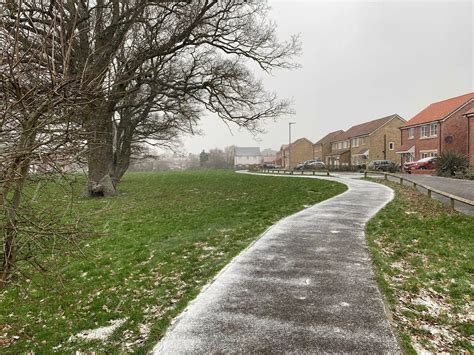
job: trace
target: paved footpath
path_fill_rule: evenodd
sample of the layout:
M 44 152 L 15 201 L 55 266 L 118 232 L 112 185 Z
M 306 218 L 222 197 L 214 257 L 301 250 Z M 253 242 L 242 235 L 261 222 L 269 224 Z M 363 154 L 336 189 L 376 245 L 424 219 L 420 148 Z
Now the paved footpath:
M 154 349 L 154 354 L 212 354 L 233 353 L 272 354 L 291 353 L 296 354 L 330 352 L 400 353 L 400 349 L 393 333 L 371 268 L 371 264 L 365 242 L 364 227 L 367 221 L 393 197 L 393 191 L 384 186 L 360 180 L 340 178 L 324 178 L 342 182 L 349 186 L 349 191 L 322 202 L 284 219 L 273 226 L 259 239 L 231 262 L 176 320 L 163 339 Z M 274 176 L 273 178 L 290 178 Z

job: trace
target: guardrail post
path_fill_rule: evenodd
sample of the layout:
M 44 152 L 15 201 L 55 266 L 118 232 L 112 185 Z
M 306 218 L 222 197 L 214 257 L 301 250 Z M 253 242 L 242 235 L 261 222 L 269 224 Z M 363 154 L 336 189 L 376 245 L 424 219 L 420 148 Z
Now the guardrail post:
M 430 197 L 431 199 L 432 195 L 432 191 L 429 189 L 427 189 L 427 193 L 428 197 Z
M 387 182 L 388 180 L 388 174 L 386 173 L 384 173 L 384 178 Z
M 367 170 L 365 170 L 364 173 L 364 178 L 367 178 Z
M 315 171 L 313 169 L 312 175 L 314 176 L 315 175 Z
M 400 185 L 404 186 L 403 185 L 403 179 L 404 178 L 400 177 Z
M 417 185 L 414 181 L 413 183 L 413 186 L 416 190 L 417 186 Z
M 326 172 L 326 176 L 330 176 L 330 174 L 329 170 L 327 171 Z
M 455 202 L 454 198 L 450 197 L 449 198 L 449 205 L 451 210 L 454 210 L 454 202 Z
M 302 169 L 301 174 L 302 175 L 304 175 L 304 171 Z

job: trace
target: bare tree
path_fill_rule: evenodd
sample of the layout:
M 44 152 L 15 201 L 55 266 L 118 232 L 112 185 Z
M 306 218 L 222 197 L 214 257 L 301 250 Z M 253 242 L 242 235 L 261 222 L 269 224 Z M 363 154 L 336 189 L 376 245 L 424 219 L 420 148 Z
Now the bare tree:
M 32 164 L 39 171 L 43 170 L 60 172 L 72 163 L 71 158 L 81 154 L 83 144 L 81 124 L 75 118 L 74 112 L 78 108 L 91 101 L 95 91 L 90 87 L 85 88 L 79 78 L 71 73 L 72 43 L 77 29 L 64 22 L 63 14 L 59 3 L 53 4 L 49 10 L 44 6 L 38 7 L 20 2 L 0 2 L 0 44 L 2 48 L 0 55 L 0 95 L 2 99 L 0 114 L 0 229 L 3 243 L 3 252 L 0 261 L 0 286 L 7 282 L 20 257 L 33 262 L 31 244 L 35 244 L 35 248 L 39 250 L 48 237 L 70 236 L 73 232 L 66 227 L 61 227 L 57 224 L 60 219 L 46 218 L 47 211 L 29 208 L 25 202 L 25 188 L 29 181 Z
M 114 36 L 106 45 L 114 47 L 104 80 L 105 92 L 99 105 L 92 107 L 96 115 L 90 115 L 88 131 L 91 135 L 89 142 L 89 193 L 99 192 L 112 182 L 107 177 L 111 172 L 117 182 L 124 170 L 120 168 L 115 172 L 114 163 L 128 160 L 120 159 L 121 149 L 116 150 L 119 156 L 113 152 L 114 137 L 124 138 L 123 132 L 133 136 L 157 133 L 163 143 L 163 127 L 169 127 L 173 135 L 183 131 L 192 132 L 198 117 L 197 110 L 207 109 L 225 120 L 250 129 L 256 129 L 258 119 L 273 118 L 288 111 L 288 103 L 277 100 L 275 96 L 265 92 L 260 82 L 256 81 L 243 63 L 253 61 L 266 72 L 274 68 L 291 68 L 295 66 L 288 60 L 300 50 L 297 38 L 293 38 L 287 44 L 278 42 L 274 33 L 274 25 L 266 18 L 267 6 L 264 2 L 201 0 L 189 4 L 164 2 L 130 5 L 127 14 L 133 9 L 135 17 L 126 23 L 106 23 L 115 32 L 122 26 L 122 36 L 116 37 L 121 41 L 114 43 Z M 136 110 L 124 110 L 123 106 L 132 104 Z M 112 14 L 115 5 L 111 3 L 107 5 Z M 117 117 L 125 122 L 116 124 Z M 120 6 L 115 12 L 120 13 Z

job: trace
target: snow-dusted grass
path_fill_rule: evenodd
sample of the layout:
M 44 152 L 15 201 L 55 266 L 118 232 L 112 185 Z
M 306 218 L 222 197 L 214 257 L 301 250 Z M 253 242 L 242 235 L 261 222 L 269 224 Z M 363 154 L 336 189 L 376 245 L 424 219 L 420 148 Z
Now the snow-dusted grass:
M 404 346 L 407 353 L 443 353 L 474 353 L 474 218 L 450 211 L 442 204 L 429 198 L 415 190 L 388 182 L 389 186 L 396 191 L 396 198 L 382 210 L 367 226 L 368 241 L 372 254 L 380 286 L 389 303 Z
M 310 179 L 288 179 L 238 174 L 226 171 L 196 171 L 198 172 L 128 174 L 119 188 L 120 196 L 108 199 L 85 199 L 81 197 L 83 181 L 78 184 L 76 209 L 94 232 L 94 236 L 81 243 L 84 255 L 76 258 L 64 257 L 57 260 L 63 276 L 62 281 L 37 275 L 28 281 L 23 280 L 0 292 L 0 353 L 21 353 L 31 350 L 39 354 L 52 352 L 71 353 L 75 350 L 94 351 L 101 353 L 134 352 L 145 353 L 159 340 L 172 320 L 213 276 L 235 256 L 267 228 L 281 218 L 344 191 L 346 186 L 333 182 Z M 58 192 L 39 198 L 40 203 L 65 204 L 64 195 Z

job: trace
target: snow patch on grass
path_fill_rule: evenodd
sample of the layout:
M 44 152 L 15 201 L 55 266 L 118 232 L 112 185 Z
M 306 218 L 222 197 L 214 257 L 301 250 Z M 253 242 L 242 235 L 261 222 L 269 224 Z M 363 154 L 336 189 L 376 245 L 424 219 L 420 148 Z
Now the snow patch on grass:
M 110 325 L 94 329 L 85 330 L 71 337 L 69 340 L 72 341 L 79 339 L 88 340 L 105 340 L 112 335 L 114 331 L 124 324 L 128 318 L 124 318 L 120 319 L 117 319 L 110 321 Z

